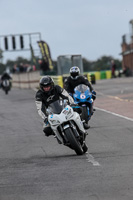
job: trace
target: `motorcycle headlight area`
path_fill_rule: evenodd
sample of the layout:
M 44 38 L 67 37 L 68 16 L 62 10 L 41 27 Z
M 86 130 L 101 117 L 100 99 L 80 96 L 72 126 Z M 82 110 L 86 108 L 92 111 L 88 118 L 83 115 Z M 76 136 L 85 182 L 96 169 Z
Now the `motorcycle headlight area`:
M 50 123 L 53 125 L 57 125 L 61 123 L 59 122 L 61 121 L 57 120 L 50 119 Z
M 73 116 L 73 112 L 72 109 L 68 109 L 70 110 L 64 110 L 63 114 L 64 113 L 66 116 L 65 115 L 66 119 L 67 119 Z
M 85 99 L 86 97 L 86 95 L 82 94 L 80 96 L 81 99 Z

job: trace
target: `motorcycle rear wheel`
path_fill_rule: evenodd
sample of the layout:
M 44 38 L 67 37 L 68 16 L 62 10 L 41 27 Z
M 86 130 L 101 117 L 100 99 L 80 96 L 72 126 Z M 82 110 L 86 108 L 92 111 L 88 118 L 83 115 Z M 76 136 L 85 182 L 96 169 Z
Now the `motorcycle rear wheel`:
M 76 138 L 73 133 L 72 129 L 70 128 L 69 128 L 65 130 L 65 134 L 68 140 L 69 141 L 72 148 L 73 149 L 74 149 L 77 155 L 82 155 L 84 152 L 80 143 Z

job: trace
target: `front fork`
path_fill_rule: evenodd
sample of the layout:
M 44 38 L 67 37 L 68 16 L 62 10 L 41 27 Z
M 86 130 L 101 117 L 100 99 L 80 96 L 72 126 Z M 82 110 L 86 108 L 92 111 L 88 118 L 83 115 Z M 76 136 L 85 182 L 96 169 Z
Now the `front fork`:
M 82 131 L 81 130 L 77 130 L 75 125 L 74 125 L 72 121 L 70 121 L 71 126 L 73 130 L 75 137 L 78 138 L 78 139 L 81 143 L 82 145 L 83 141 L 85 141 L 86 134 Z
M 93 114 L 93 108 L 94 102 L 93 102 L 89 104 L 91 105 L 89 106 L 87 106 L 83 104 L 82 107 L 86 107 L 85 106 L 87 107 L 88 115 L 88 121 L 90 119 Z
M 83 131 L 79 130 L 76 129 L 76 125 L 73 125 L 75 124 L 71 121 L 69 121 L 69 124 L 65 125 L 64 126 L 64 127 L 67 126 L 67 128 L 72 128 L 73 132 L 75 136 L 81 143 L 82 144 L 85 139 L 85 135 L 86 135 Z M 65 128 L 64 130 L 61 124 L 58 128 L 58 132 L 59 132 L 57 137 L 58 137 L 59 140 L 64 144 L 68 143 L 68 141 L 64 133 Z

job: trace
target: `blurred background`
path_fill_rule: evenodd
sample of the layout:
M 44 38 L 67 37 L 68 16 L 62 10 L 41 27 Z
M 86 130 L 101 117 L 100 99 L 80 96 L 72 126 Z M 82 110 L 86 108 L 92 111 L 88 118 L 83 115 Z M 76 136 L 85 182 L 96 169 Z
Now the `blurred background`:
M 108 2 L 104 0 L 99 1 L 95 0 L 93 2 L 86 0 L 82 2 L 79 0 L 64 1 L 58 0 L 56 2 L 52 0 L 48 1 L 44 0 L 37 1 L 25 0 L 21 2 L 16 0 L 11 1 L 7 0 L 0 0 L 1 15 L 0 22 L 1 26 L 0 37 L 0 75 L 7 67 L 13 73 L 21 73 L 39 70 L 41 74 L 45 74 L 58 75 L 67 74 L 71 65 L 76 64 L 72 62 L 73 55 L 79 56 L 79 61 L 75 63 L 80 66 L 82 72 L 89 72 L 105 70 L 111 70 L 112 66 L 112 59 L 115 64 L 118 72 L 117 75 L 126 70 L 127 76 L 131 76 L 133 68 L 133 20 L 132 10 L 133 4 L 132 0 L 122 1 L 120 0 Z M 67 66 L 68 70 L 63 71 Z

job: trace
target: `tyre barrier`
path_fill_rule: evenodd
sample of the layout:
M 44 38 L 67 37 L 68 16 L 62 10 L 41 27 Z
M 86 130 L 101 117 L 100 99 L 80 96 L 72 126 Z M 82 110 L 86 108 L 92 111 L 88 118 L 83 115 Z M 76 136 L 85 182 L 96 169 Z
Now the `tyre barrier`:
M 100 78 L 101 79 L 106 79 L 106 72 L 105 71 L 101 71 Z
M 95 74 L 91 74 L 91 81 L 89 81 L 93 84 L 96 84 L 96 79 Z

